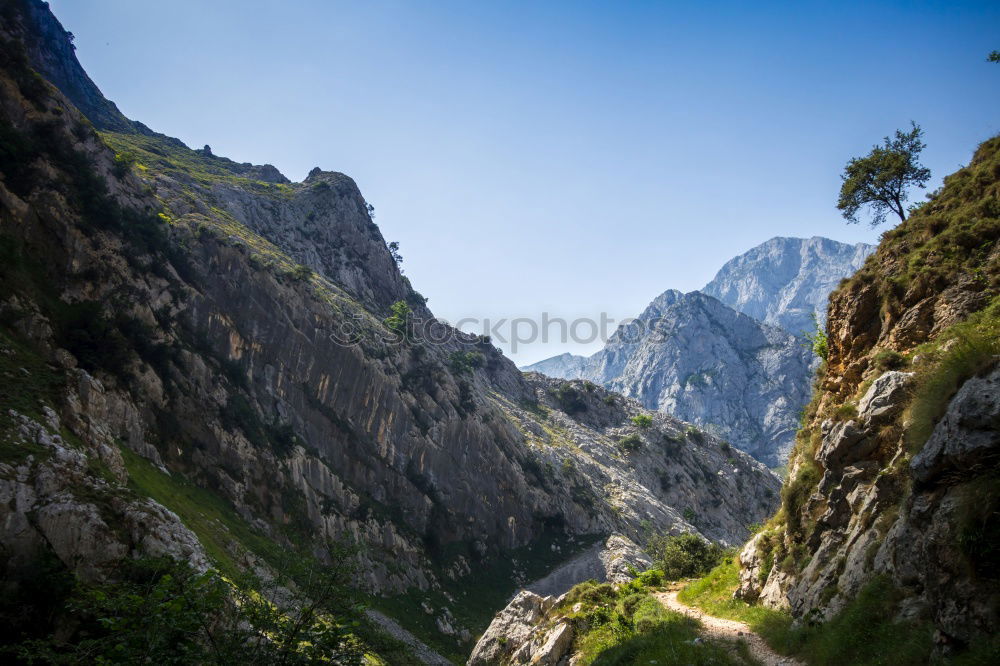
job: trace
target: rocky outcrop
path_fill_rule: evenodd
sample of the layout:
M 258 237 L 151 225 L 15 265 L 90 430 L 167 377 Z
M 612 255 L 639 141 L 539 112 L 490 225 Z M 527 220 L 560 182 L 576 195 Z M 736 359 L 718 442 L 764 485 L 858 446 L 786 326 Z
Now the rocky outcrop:
M 727 305 L 762 322 L 773 325 L 799 336 L 815 329 L 814 316 L 818 317 L 820 325 L 824 325 L 829 296 L 840 281 L 856 272 L 875 248 L 863 243 L 851 245 L 820 237 L 798 238 L 776 237 L 728 261 L 701 291 L 716 298 Z
M 904 223 L 885 234 L 873 257 L 831 296 L 828 319 L 829 353 L 791 459 L 781 513 L 741 551 L 740 597 L 791 610 L 796 617 L 818 620 L 831 618 L 876 578 L 892 587 L 898 616 L 890 620 L 934 624 L 936 644 L 940 652 L 955 651 L 997 635 L 1000 603 L 995 554 L 1000 498 L 997 470 L 1000 459 L 1000 406 L 996 301 L 1000 292 L 1000 221 L 995 203 L 1000 192 L 1000 137 L 983 143 L 968 166 L 945 179 L 945 186 Z
M 503 610 L 498 613 L 475 646 L 468 661 L 469 666 L 493 666 L 505 663 L 528 663 L 531 651 L 531 644 L 536 626 L 555 602 L 554 597 L 543 597 L 529 591 L 525 590 L 518 593 Z

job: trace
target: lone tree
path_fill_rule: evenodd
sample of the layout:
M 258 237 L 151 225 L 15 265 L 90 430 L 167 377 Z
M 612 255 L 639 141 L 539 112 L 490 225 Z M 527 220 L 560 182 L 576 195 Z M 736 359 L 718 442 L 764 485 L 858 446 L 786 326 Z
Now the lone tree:
M 911 130 L 907 132 L 896 130 L 894 138 L 885 137 L 883 146 L 875 145 L 867 156 L 852 159 L 848 162 L 842 175 L 843 182 L 837 206 L 849 223 L 859 223 L 858 212 L 866 205 L 871 207 L 871 223 L 873 227 L 883 223 L 889 212 L 895 213 L 904 222 L 906 217 L 907 188 L 913 185 L 923 188 L 930 177 L 930 170 L 919 164 L 918 156 L 925 146 L 921 139 L 923 133 L 921 128 L 911 121 Z

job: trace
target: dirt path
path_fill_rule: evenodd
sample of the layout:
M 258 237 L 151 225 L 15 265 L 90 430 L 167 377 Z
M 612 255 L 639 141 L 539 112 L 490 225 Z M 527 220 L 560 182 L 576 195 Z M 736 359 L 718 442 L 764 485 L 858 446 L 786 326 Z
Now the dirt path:
M 772 650 L 759 635 L 753 632 L 748 625 L 742 622 L 720 618 L 706 614 L 701 610 L 684 604 L 677 599 L 679 588 L 656 594 L 657 598 L 669 609 L 699 620 L 703 626 L 703 633 L 706 638 L 731 642 L 738 641 L 745 641 L 753 657 L 767 666 L 803 666 L 801 662 L 789 657 L 782 656 Z

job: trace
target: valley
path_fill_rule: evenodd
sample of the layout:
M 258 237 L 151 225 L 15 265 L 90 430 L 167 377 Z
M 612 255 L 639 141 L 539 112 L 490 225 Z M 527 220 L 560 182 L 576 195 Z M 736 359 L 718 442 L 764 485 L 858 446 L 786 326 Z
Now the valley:
M 1000 138 L 986 139 L 964 165 L 875 245 L 775 236 L 727 262 L 700 291 L 665 290 L 592 357 L 563 354 L 520 369 L 486 336 L 463 333 L 436 318 L 373 218 L 373 208 L 351 176 L 317 167 L 295 183 L 270 164 L 238 163 L 130 120 L 98 88 L 76 58 L 73 37 L 41 0 L 10 0 L 0 11 L 0 625 L 0 652 L 7 663 L 401 664 L 691 664 L 990 663 L 998 653 L 998 493 L 1000 226 Z

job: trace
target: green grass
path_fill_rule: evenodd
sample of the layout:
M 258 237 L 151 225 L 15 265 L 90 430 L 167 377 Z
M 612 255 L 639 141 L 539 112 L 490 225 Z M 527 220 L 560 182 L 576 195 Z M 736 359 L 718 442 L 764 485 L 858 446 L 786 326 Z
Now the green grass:
M 210 557 L 222 573 L 235 579 L 241 573 L 236 561 L 241 550 L 247 550 L 267 561 L 276 563 L 280 560 L 281 548 L 277 543 L 255 531 L 236 513 L 234 508 L 217 495 L 190 482 L 178 474 L 167 474 L 126 447 L 121 447 L 122 453 L 130 479 L 129 484 L 131 489 L 158 502 L 177 514 L 185 525 L 194 532 Z
M 565 601 L 551 613 L 548 621 L 554 623 L 566 617 L 575 627 L 574 649 L 580 656 L 580 664 L 584 666 L 619 666 L 654 663 L 662 665 L 683 664 L 753 664 L 744 646 L 727 646 L 706 642 L 694 643 L 699 636 L 699 622 L 667 609 L 652 593 L 652 588 L 640 581 L 618 586 L 590 581 L 579 585 L 569 592 Z M 571 610 L 578 602 L 582 606 L 576 611 Z
M 682 602 L 702 609 L 711 615 L 745 622 L 777 652 L 799 658 L 811 666 L 833 666 L 844 664 L 863 666 L 926 664 L 931 660 L 931 625 L 894 622 L 901 593 L 885 578 L 876 578 L 863 588 L 856 598 L 834 617 L 825 623 L 814 625 L 804 623 L 794 626 L 788 613 L 749 604 L 733 599 L 732 595 L 738 585 L 738 566 L 735 561 L 727 561 L 703 578 L 687 586 L 678 596 Z
M 972 315 L 969 319 L 949 327 L 933 341 L 918 348 L 913 354 L 931 359 L 920 366 L 912 399 L 904 419 L 908 424 L 905 431 L 906 444 L 911 453 L 916 453 L 923 447 L 938 421 L 944 413 L 951 399 L 964 382 L 996 364 L 1000 349 L 1000 296 L 994 298 L 988 307 Z M 949 349 L 942 350 L 946 342 L 951 345 Z
M 182 182 L 196 182 L 209 185 L 216 182 L 227 182 L 241 185 L 260 193 L 282 196 L 289 194 L 293 189 L 287 184 L 265 182 L 245 177 L 243 165 L 221 157 L 207 155 L 200 151 L 196 151 L 164 138 L 144 135 L 109 132 L 100 132 L 101 139 L 116 152 L 116 163 L 127 166 L 135 165 L 139 170 L 152 169 L 168 175 Z

